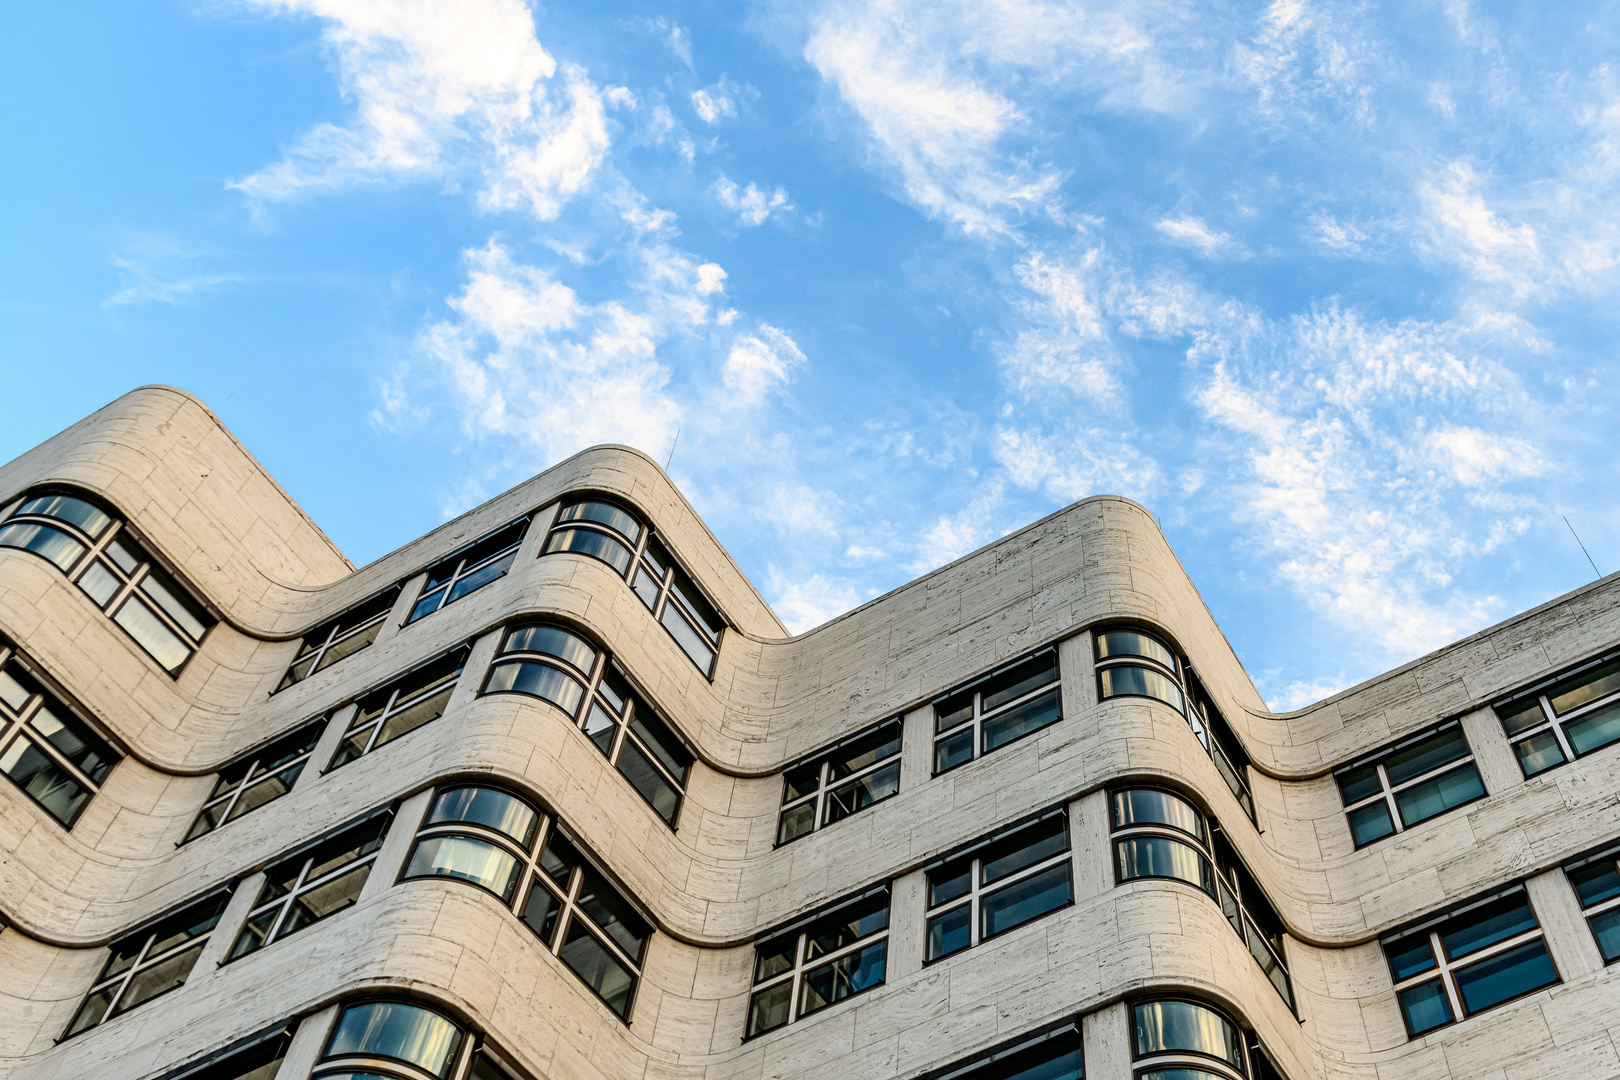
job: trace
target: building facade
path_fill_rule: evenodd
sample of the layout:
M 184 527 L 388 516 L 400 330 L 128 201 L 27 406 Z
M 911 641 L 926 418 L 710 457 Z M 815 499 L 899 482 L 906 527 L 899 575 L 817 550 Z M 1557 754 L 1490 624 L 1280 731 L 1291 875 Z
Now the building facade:
M 1619 1077 L 1620 980 L 1620 620 L 1620 582 L 1606 578 L 1302 711 L 1270 714 L 1147 511 L 1122 498 L 1092 497 L 804 634 L 791 637 L 655 463 L 623 447 L 587 450 L 368 566 L 356 570 L 203 405 L 178 390 L 140 388 L 0 469 L 0 1076 L 125 1080 L 821 1080 L 1202 1080 Z

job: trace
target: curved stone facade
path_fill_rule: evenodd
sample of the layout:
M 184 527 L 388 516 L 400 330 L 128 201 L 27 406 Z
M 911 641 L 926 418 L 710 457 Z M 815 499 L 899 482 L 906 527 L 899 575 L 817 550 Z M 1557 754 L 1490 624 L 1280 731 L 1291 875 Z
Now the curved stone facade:
M 1620 1076 L 1608 1030 L 1619 993 L 1563 864 L 1620 836 L 1620 745 L 1526 779 L 1492 703 L 1620 643 L 1616 581 L 1607 578 L 1298 713 L 1270 714 L 1147 511 L 1120 497 L 1089 498 L 796 638 L 787 632 L 656 464 L 628 448 L 591 448 L 368 566 L 355 569 L 200 402 L 176 390 L 140 388 L 0 469 L 0 506 L 44 490 L 83 496 L 119 520 L 219 620 L 173 677 L 59 568 L 35 552 L 0 545 L 0 633 L 122 753 L 68 828 L 14 783 L 0 785 L 0 1071 L 16 1077 L 170 1077 L 274 1030 L 293 1032 L 279 1076 L 308 1077 L 343 1005 L 381 995 L 431 1006 L 529 1078 L 773 1080 L 828 1072 L 862 1080 L 921 1077 L 1068 1020 L 1078 1023 L 1089 1077 L 1132 1075 L 1136 1003 L 1171 996 L 1216 1006 L 1289 1078 Z M 602 876 L 651 927 L 625 1021 L 497 894 L 451 877 L 400 878 L 435 793 L 464 782 L 503 789 L 555 818 Z M 570 714 L 537 696 L 480 692 L 507 628 L 539 621 L 567 629 L 611 660 L 693 755 L 672 829 Z M 1559 982 L 1410 1037 L 1381 936 L 1522 882 Z M 927 914 L 940 859 L 1029 816 L 1066 807 L 1068 902 L 953 954 L 929 960 Z M 757 939 L 884 882 L 891 896 L 880 982 L 748 1038 Z M 613 565 L 571 550 L 541 554 L 558 507 L 585 495 L 616 503 L 649 526 L 726 622 L 712 674 L 704 674 Z M 1268 974 L 1222 904 L 1227 889 L 1153 876 L 1119 882 L 1111 793 L 1142 786 L 1174 792 L 1213 824 L 1203 849 L 1241 876 L 1258 922 L 1275 917 L 1286 975 Z M 1357 848 L 1334 770 L 1410 736 L 1459 718 L 1482 793 Z M 266 878 L 298 846 L 384 806 L 393 820 L 353 906 L 226 964 Z M 1061 719 L 935 776 L 936 700 L 1048 645 L 1056 648 Z M 903 717 L 897 793 L 779 845 L 784 769 L 890 717 Z M 224 886 L 233 891 L 183 984 L 64 1039 L 116 945 L 161 916 Z M 1182 690 L 1201 684 L 1244 785 L 1233 786 L 1180 708 L 1150 696 L 1101 696 L 1096 633 L 1140 630 L 1169 645 Z M 464 641 L 472 648 L 439 717 L 339 768 L 329 767 L 359 699 Z M 325 716 L 324 730 L 288 793 L 187 842 L 220 772 L 258 744 Z M 463 546 L 532 511 L 534 517 L 503 576 L 408 624 L 426 570 Z M 398 582 L 399 598 L 368 647 L 277 692 L 306 634 Z

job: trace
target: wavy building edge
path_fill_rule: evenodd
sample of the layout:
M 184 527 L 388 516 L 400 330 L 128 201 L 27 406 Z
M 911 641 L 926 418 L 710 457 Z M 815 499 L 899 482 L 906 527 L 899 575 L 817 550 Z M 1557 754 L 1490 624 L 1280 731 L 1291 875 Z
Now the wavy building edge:
M 0 1070 L 7 1076 L 183 1077 L 253 1035 L 291 1031 L 280 1076 L 320 1074 L 340 1008 L 374 998 L 425 1003 L 468 1032 L 457 1071 L 481 1038 L 516 1075 L 790 1077 L 840 1065 L 862 1078 L 919 1077 L 1072 1022 L 1088 1076 L 1141 1075 L 1180 1062 L 1228 1076 L 1233 1064 L 1174 1051 L 1139 1057 L 1132 1009 L 1164 998 L 1201 1002 L 1225 1014 L 1287 1077 L 1545 1076 L 1578 1064 L 1588 1076 L 1620 1075 L 1604 1017 L 1615 1001 L 1602 949 L 1564 865 L 1620 836 L 1620 782 L 1601 748 L 1527 779 L 1515 747 L 1588 736 L 1608 698 L 1510 737 L 1492 703 L 1613 648 L 1620 633 L 1613 578 L 1602 579 L 1300 711 L 1271 715 L 1149 513 L 1118 496 L 1083 500 L 799 636 L 791 636 L 656 463 L 627 447 L 591 448 L 363 568 L 355 568 L 203 404 L 174 388 L 143 386 L 0 468 L 0 507 L 14 518 L 25 493 L 79 494 L 102 508 L 216 621 L 173 675 L 110 612 L 141 587 L 132 577 L 102 610 L 79 562 L 67 572 L 35 552 L 0 545 L 0 633 L 119 756 L 67 827 L 15 783 L 0 786 L 0 971 Z M 626 1007 L 586 986 L 563 941 L 542 942 L 508 899 L 464 881 L 405 874 L 437 794 L 467 784 L 506 791 L 561 826 L 592 872 L 649 928 Z M 1536 921 L 1487 958 L 1543 942 L 1558 981 L 1411 1038 L 1381 937 L 1521 884 Z M 690 754 L 672 827 L 632 779 L 623 748 L 652 746 L 645 734 L 617 734 L 604 757 L 584 715 L 537 696 L 487 691 L 512 627 L 543 623 L 566 631 L 614 668 Z M 759 940 L 884 883 L 889 891 L 879 981 L 751 1037 Z M 620 566 L 577 550 L 545 553 L 561 505 L 588 496 L 630 512 L 725 623 L 711 673 L 649 611 Z M 228 963 L 252 914 L 270 904 L 263 882 L 301 845 L 386 807 L 392 822 L 351 905 Z M 1481 792 L 1408 827 L 1387 754 L 1375 764 L 1397 833 L 1357 845 L 1346 810 L 1343 766 L 1438 727 L 1463 740 Z M 229 887 L 181 985 L 63 1039 L 90 990 L 109 981 L 109 952 L 163 916 Z M 856 734 L 893 720 L 894 757 L 857 766 L 852 784 L 892 767 L 897 791 L 782 844 L 784 776 Z M 1121 825 L 1115 799 L 1126 790 L 1169 792 L 1204 822 L 1188 851 L 1235 874 L 1234 885 L 1123 875 L 1125 846 L 1177 834 Z M 339 768 L 326 766 L 379 690 L 464 642 L 469 648 L 437 718 Z M 970 846 L 1014 823 L 1059 810 L 1066 844 L 1008 881 L 1067 881 L 1065 902 L 991 935 L 996 911 L 1016 909 Z M 323 725 L 299 777 L 281 797 L 189 841 L 198 813 L 240 755 L 315 720 Z M 430 569 L 508 523 L 535 514 L 498 578 L 412 623 Z M 398 586 L 365 648 L 282 688 L 307 634 Z M 986 750 L 1011 721 L 974 682 L 1051 648 L 1051 670 L 1010 708 L 1056 703 L 1024 736 Z M 970 946 L 930 959 L 930 912 L 944 871 L 971 863 Z M 936 720 L 964 700 L 971 700 L 972 760 L 936 774 Z M 1443 976 L 1408 975 L 1400 994 L 1439 984 L 1461 1012 L 1485 962 L 1439 953 Z M 1169 661 L 1099 657 L 1106 631 L 1142 633 L 1169 646 Z M 1170 679 L 1175 693 L 1106 695 L 1108 669 L 1132 668 Z M 516 889 L 584 911 L 532 869 Z M 1201 693 L 1221 730 L 1195 732 L 1185 697 Z M 821 823 L 842 765 L 828 764 L 811 802 Z M 542 854 L 463 827 L 539 869 Z M 10 717 L 0 754 L 29 737 Z M 412 1078 L 411 1066 L 382 1057 L 370 1066 Z M 808 943 L 791 985 L 812 981 Z M 677 590 L 669 577 L 656 603 L 667 613 Z

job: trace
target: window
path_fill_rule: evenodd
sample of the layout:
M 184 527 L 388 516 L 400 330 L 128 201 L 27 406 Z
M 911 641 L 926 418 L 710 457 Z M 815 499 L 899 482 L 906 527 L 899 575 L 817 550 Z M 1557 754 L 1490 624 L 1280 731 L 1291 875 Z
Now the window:
M 159 567 L 121 521 L 82 499 L 53 493 L 25 499 L 0 529 L 0 545 L 32 551 L 53 562 L 170 674 L 178 674 L 215 620 L 165 569 Z
M 750 1000 L 747 1036 L 752 1037 L 786 1024 L 884 983 L 890 906 L 890 887 L 885 884 L 766 936 L 756 943 L 755 988 Z
M 1411 737 L 1333 771 L 1357 848 L 1485 796 L 1485 789 L 1459 721 L 1453 721 Z
M 434 720 L 443 715 L 471 649 L 470 641 L 438 658 L 416 668 L 388 684 L 360 698 L 348 732 L 335 754 L 329 770 L 338 768 Z
M 34 667 L 11 644 L 0 637 L 0 770 L 40 807 L 70 829 L 109 772 L 122 757 L 80 715 L 49 689 Z
M 101 974 L 62 1036 L 68 1038 L 117 1016 L 149 1000 L 183 985 L 196 963 L 229 898 L 229 891 L 220 891 L 114 943 Z
M 542 553 L 573 552 L 601 559 L 626 578 L 648 609 L 705 676 L 712 676 L 719 640 L 727 624 L 655 535 L 629 512 L 607 502 L 587 499 L 566 503 L 560 511 Z
M 484 687 L 484 693 L 520 693 L 546 700 L 567 714 L 666 823 L 674 828 L 693 756 L 684 742 L 633 689 L 609 656 L 577 635 L 558 626 L 521 626 L 508 631 Z
M 628 1020 L 647 942 L 655 928 L 560 831 L 556 819 L 539 811 L 525 799 L 495 788 L 464 786 L 440 790 L 420 830 L 401 879 L 447 877 L 467 882 L 499 896 L 555 955 L 620 1017 Z
M 250 1036 L 177 1073 L 165 1073 L 162 1080 L 275 1080 L 290 1043 L 296 1021 L 291 1021 L 266 1033 Z
M 401 592 L 403 586 L 397 584 L 353 607 L 329 622 L 317 627 L 304 636 L 300 649 L 276 690 L 281 691 L 371 645 L 375 640 Z
M 1063 719 L 1058 684 L 1059 675 L 1056 648 L 1049 647 L 953 690 L 934 701 L 935 722 L 934 773 L 942 773 Z
M 1380 939 L 1409 1036 L 1414 1037 L 1560 981 L 1524 887 L 1516 885 Z
M 511 567 L 532 515 L 528 515 L 475 541 L 428 568 L 421 595 L 405 621 L 408 625 L 503 577 Z
M 221 768 L 214 788 L 185 839 L 189 841 L 207 833 L 286 794 L 304 770 L 327 722 L 324 717 L 305 725 Z
M 1250 758 L 1192 669 L 1184 664 L 1183 673 L 1186 681 L 1188 707 L 1185 716 L 1200 744 L 1210 756 L 1218 772 L 1252 823 L 1256 822 L 1256 812 L 1247 774 Z
M 1079 1020 L 1071 1019 L 1052 1029 L 1019 1038 L 968 1060 L 929 1074 L 923 1080 L 1083 1080 L 1082 1041 Z
M 266 868 L 264 885 L 243 929 L 226 960 L 238 959 L 336 914 L 356 903 L 392 819 L 391 810 L 374 816 L 331 837 L 284 858 Z
M 1185 712 L 1184 696 L 1178 678 L 1179 670 L 1175 655 L 1167 645 L 1149 634 L 1132 630 L 1112 630 L 1095 633 L 1096 663 L 1100 700 L 1124 696 L 1150 697 L 1166 703 L 1181 712 Z
M 1606 963 L 1612 963 L 1620 958 L 1620 868 L 1616 865 L 1620 854 L 1620 843 L 1565 864 L 1565 872 L 1580 901 L 1593 935 Z
M 1163 789 L 1135 788 L 1112 793 L 1112 823 L 1117 884 L 1145 878 L 1167 878 L 1191 884 L 1214 899 L 1267 978 L 1291 1008 L 1293 1003 L 1283 944 L 1286 926 L 1217 824 L 1208 821 L 1185 797 Z
M 1238 1027 L 1220 1011 L 1202 1003 L 1184 1000 L 1154 1000 L 1133 1005 L 1135 1080 L 1223 1080 L 1250 1075 L 1247 1049 Z
M 1589 663 L 1573 673 L 1559 676 L 1510 701 L 1497 703 L 1494 707 L 1516 751 L 1522 771 L 1527 778 L 1620 740 L 1620 657 L 1609 656 Z
M 926 865 L 928 913 L 926 959 L 932 961 L 972 946 L 1071 903 L 1072 899 L 1071 865 L 1066 811 L 1058 808 L 1032 821 L 997 833 L 966 850 Z
M 810 761 L 790 767 L 784 771 L 784 793 L 777 838 L 778 846 L 850 815 L 898 793 L 902 723 L 898 717 L 836 744 Z
M 394 1001 L 368 1001 L 344 1007 L 313 1073 L 315 1080 L 423 1080 L 424 1076 L 445 1080 L 513 1080 L 514 1073 L 503 1064 L 503 1056 L 453 1021 L 420 1004 Z

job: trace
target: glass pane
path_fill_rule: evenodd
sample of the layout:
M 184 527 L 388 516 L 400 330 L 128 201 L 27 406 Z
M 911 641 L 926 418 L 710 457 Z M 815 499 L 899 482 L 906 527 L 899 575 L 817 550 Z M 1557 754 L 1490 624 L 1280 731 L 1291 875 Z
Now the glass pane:
M 980 855 L 982 871 L 981 882 L 987 885 L 1068 849 L 1066 818 L 1061 815 L 1055 815 L 1035 823 L 997 841 Z
M 374 642 L 382 627 L 382 620 L 379 619 L 368 627 L 332 643 L 319 658 L 318 665 L 313 668 L 311 672 L 322 670 L 355 653 L 369 646 Z
M 546 553 L 563 552 L 573 552 L 597 558 L 611 565 L 622 575 L 630 568 L 632 557 L 630 550 L 618 541 L 598 531 L 586 529 L 566 529 L 552 534 L 546 545 Z
M 1003 1056 L 960 1077 L 959 1080 L 1081 1080 L 1083 1075 L 1081 1041 L 1077 1032 L 1067 1032 L 1045 1039 L 1038 1045 L 1010 1056 Z
M 1444 988 L 1438 979 L 1399 992 L 1398 999 L 1408 1032 L 1414 1036 L 1444 1025 L 1452 1021 L 1451 1009 Z
M 973 866 L 971 858 L 964 858 L 926 872 L 929 887 L 928 906 L 934 907 L 966 894 L 971 890 Z
M 199 943 L 146 968 L 138 970 L 131 979 L 126 990 L 113 1010 L 113 1014 L 122 1013 L 183 984 L 200 956 L 204 945 Z
M 142 562 L 149 562 L 149 556 L 127 534 L 110 542 L 103 551 L 116 567 L 127 575 L 133 575 Z
M 697 667 L 706 675 L 711 671 L 715 656 L 715 650 L 690 624 L 676 605 L 668 604 L 659 620 Z
M 558 953 L 559 957 L 621 1017 L 627 1015 L 631 996 L 635 983 L 635 976 L 627 969 L 575 919 L 570 926 L 564 944 Z
M 823 824 L 830 824 L 897 793 L 900 763 L 897 761 L 831 791 L 825 800 L 824 819 Z
M 83 545 L 60 530 L 39 524 L 15 523 L 0 527 L 0 546 L 12 547 L 30 551 L 47 559 L 66 572 L 72 568 L 86 550 Z
M 981 712 L 988 713 L 1013 700 L 1056 680 L 1058 676 L 1056 652 L 1049 652 L 1025 661 L 1007 671 L 994 676 L 976 688 L 981 698 Z
M 232 820 L 288 793 L 304 767 L 305 762 L 300 762 L 247 787 L 230 812 L 229 820 Z
M 1460 726 L 1439 733 L 1416 744 L 1397 751 L 1385 759 L 1385 769 L 1391 785 L 1398 785 L 1453 760 L 1467 756 L 1470 752 Z
M 154 956 L 187 940 L 205 935 L 216 926 L 229 898 L 227 894 L 221 893 L 206 899 L 167 918 L 151 931 L 154 940 L 147 955 Z
M 368 738 L 374 729 L 368 727 L 348 735 L 335 753 L 329 769 L 334 769 L 357 759 L 364 754 Z
M 1611 856 L 1570 872 L 1568 876 L 1583 906 L 1592 906 L 1620 894 L 1620 874 L 1617 870 L 1615 859 Z
M 1058 693 L 1054 691 L 1013 707 L 995 716 L 984 719 L 981 724 L 984 751 L 988 752 L 1022 736 L 1050 725 L 1062 719 Z
M 976 693 L 970 690 L 954 695 L 949 698 L 935 702 L 935 733 L 942 733 L 972 718 Z
M 571 843 L 555 829 L 553 829 L 542 852 L 541 869 L 560 886 L 564 886 L 574 867 L 582 861 Z
M 802 981 L 799 1014 L 803 1016 L 872 987 L 883 984 L 886 965 L 886 941 L 879 941 L 846 955 L 831 963 L 807 971 Z
M 214 621 L 178 582 L 156 565 L 149 567 L 147 576 L 141 582 L 140 589 L 194 641 L 199 640 Z
M 1208 860 L 1191 846 L 1175 840 L 1159 837 L 1136 837 L 1118 841 L 1116 845 L 1120 881 L 1156 877 L 1181 880 L 1214 894 L 1213 874 Z
M 643 553 L 643 557 L 653 576 L 661 582 L 672 562 L 671 557 L 656 535 L 650 537 Z
M 229 800 L 222 801 L 206 806 L 202 809 L 186 837 L 187 842 L 211 831 L 222 823 L 223 815 L 231 804 Z
M 339 913 L 356 903 L 371 870 L 371 863 L 366 863 L 302 893 L 294 900 L 277 936 L 283 938 L 317 922 Z
M 0 670 L 0 699 L 14 711 L 20 711 L 34 694 L 43 692 L 39 684 L 16 663 L 10 663 Z
M 747 1035 L 753 1036 L 787 1024 L 793 983 L 789 980 L 755 994 L 750 1003 Z
M 1620 704 L 1615 704 L 1568 723 L 1565 727 L 1565 733 L 1574 752 L 1579 755 L 1609 744 L 1620 738 Z
M 1488 946 L 1534 928 L 1537 924 L 1526 893 L 1520 888 L 1506 895 L 1453 917 L 1439 927 L 1441 942 L 1447 956 L 1454 961 Z
M 1559 981 L 1543 940 L 1536 939 L 1456 971 L 1454 977 L 1466 1013 L 1470 1015 Z
M 618 722 L 598 703 L 593 703 L 586 719 L 585 732 L 604 755 L 610 755 L 618 732 Z
M 648 610 L 655 610 L 661 590 L 659 582 L 644 568 L 638 568 L 634 579 L 633 588 L 638 597 L 642 599 Z
M 1069 903 L 1071 892 L 1068 863 L 1062 862 L 987 895 L 981 899 L 981 938 L 987 938 L 1025 923 Z
M 1375 763 L 1334 775 L 1340 789 L 1342 800 L 1346 805 L 1359 801 L 1383 790 Z
M 647 939 L 651 936 L 652 928 L 604 878 L 591 868 L 585 868 L 575 905 L 635 963 L 640 964 Z
M 1457 769 L 1397 792 L 1395 798 L 1404 825 L 1409 827 L 1458 806 L 1484 796 L 1485 792 L 1476 766 L 1471 762 Z
M 1538 697 L 1503 705 L 1496 710 L 1508 735 L 1514 735 L 1547 722 Z
M 1620 660 L 1615 660 L 1563 681 L 1546 691 L 1546 696 L 1556 715 L 1562 715 L 1620 689 Z
M 113 989 L 106 989 L 90 994 L 75 1015 L 66 1032 L 69 1037 L 101 1022 L 111 1001 Z
M 1159 1069 L 1137 1074 L 1137 1080 L 1226 1080 L 1219 1075 L 1202 1069 L 1176 1067 L 1167 1069 Z
M 761 982 L 788 971 L 794 966 L 799 936 L 795 934 L 776 939 L 756 946 L 755 983 Z
M 251 917 L 231 949 L 228 959 L 233 960 L 256 951 L 265 945 L 279 913 L 281 909 L 280 905 Z
M 64 825 L 70 824 L 92 793 L 25 737 L 14 738 L 0 757 L 0 769 L 44 809 Z
M 190 656 L 191 647 L 171 630 L 138 596 L 132 595 L 119 608 L 113 617 L 159 664 L 172 674 L 177 671 Z
M 783 812 L 780 818 L 777 843 L 782 844 L 807 834 L 813 830 L 815 822 L 815 801 L 810 801 Z
M 441 791 L 426 823 L 430 825 L 451 822 L 468 822 L 482 825 L 509 836 L 526 848 L 532 840 L 539 820 L 538 812 L 521 799 L 502 791 L 480 787 L 462 787 Z
M 515 549 L 459 579 L 451 588 L 445 603 L 449 604 L 505 576 L 515 558 Z
M 481 886 L 509 901 L 516 884 L 518 868 L 515 858 L 507 852 L 485 841 L 463 836 L 435 836 L 418 841 L 403 876 L 408 878 L 442 876 L 468 881 Z
M 1220 1014 L 1204 1006 L 1184 1001 L 1162 1001 L 1139 1004 L 1134 1009 L 1136 1048 L 1138 1056 L 1180 1050 L 1202 1053 L 1225 1061 L 1240 1071 L 1244 1071 L 1244 1053 L 1236 1028 Z
M 644 748 L 657 758 L 666 770 L 679 782 L 684 783 L 689 768 L 693 760 L 693 756 L 676 734 L 644 705 L 638 705 L 631 722 L 631 728 L 639 738 Z
M 1097 635 L 1098 659 L 1120 656 L 1141 656 L 1157 661 L 1175 672 L 1176 664 L 1174 655 L 1162 642 L 1146 634 L 1133 631 L 1115 631 Z
M 345 1055 L 364 1055 L 391 1058 L 416 1065 L 437 1076 L 445 1077 L 453 1063 L 462 1038 L 462 1031 L 448 1020 L 419 1006 L 398 1002 L 370 1002 L 345 1008 L 331 1039 L 325 1057 L 330 1058 Z
M 514 692 L 531 695 L 552 702 L 570 716 L 574 716 L 584 694 L 583 686 L 557 668 L 544 664 L 522 661 L 501 663 L 493 669 L 485 693 Z
M 33 498 L 23 504 L 15 513 L 53 517 L 67 522 L 77 527 L 93 539 L 97 539 L 111 522 L 111 517 L 91 504 L 68 495 L 52 494 Z
M 679 808 L 681 793 L 653 764 L 634 739 L 626 740 L 622 748 L 617 766 L 619 770 L 636 790 L 667 823 L 673 825 Z
M 853 944 L 860 939 L 886 929 L 889 923 L 889 894 L 885 892 L 836 911 L 814 924 L 806 933 L 806 960 L 812 960 Z
M 843 779 L 880 761 L 899 753 L 901 746 L 901 725 L 890 724 L 842 749 L 830 758 L 830 776 L 833 781 Z
M 1391 971 L 1393 981 L 1399 982 L 1434 968 L 1436 963 L 1428 932 L 1417 932 L 1403 938 L 1396 939 L 1383 945 Z
M 437 591 L 424 594 L 416 603 L 407 618 L 406 623 L 410 624 L 437 610 L 445 594 L 444 588 Z
M 969 946 L 971 942 L 971 904 L 964 904 L 959 907 L 928 920 L 928 959 L 936 959 Z
M 1179 711 L 1184 708 L 1180 688 L 1172 681 L 1161 673 L 1148 669 L 1130 666 L 1103 669 L 1101 673 L 1102 698 L 1122 696 L 1145 696 L 1155 698 L 1170 704 Z
M 99 782 L 119 757 L 104 741 L 74 716 L 60 703 L 48 696 L 30 719 L 29 726 L 47 741 L 72 764 L 94 781 Z
M 1359 847 L 1390 834 L 1395 831 L 1386 801 L 1380 800 L 1347 814 L 1355 844 Z
M 676 568 L 671 579 L 671 598 L 677 602 L 691 619 L 699 633 L 703 634 L 711 643 L 717 640 L 725 625 L 718 613 L 683 571 Z
M 78 583 L 81 589 L 100 607 L 104 607 L 118 591 L 123 582 L 99 560 L 92 563 L 80 577 Z
M 556 897 L 536 878 L 529 892 L 521 918 L 549 947 L 554 933 L 556 919 L 561 906 Z
M 471 1069 L 468 1075 L 468 1080 L 511 1080 L 510 1075 L 498 1066 L 482 1052 L 474 1058 Z
M 935 745 L 935 754 L 934 773 L 941 773 L 972 760 L 973 754 L 973 733 L 971 728 L 966 728 L 958 733 L 937 741 Z
M 1563 751 L 1552 732 L 1547 730 L 1514 746 L 1526 778 L 1565 762 Z
M 818 761 L 789 771 L 784 774 L 784 803 L 810 794 L 819 788 L 822 771 L 822 763 Z
M 1136 789 L 1116 793 L 1114 797 L 1115 827 L 1122 828 L 1135 825 L 1152 824 L 1167 825 L 1202 839 L 1204 834 L 1202 816 L 1193 806 L 1181 797 L 1162 790 Z
M 640 523 L 630 514 L 612 505 L 588 500 L 565 507 L 558 516 L 559 522 L 584 520 L 595 522 L 616 530 L 634 544 L 639 540 L 642 528 Z
M 401 737 L 441 716 L 448 704 L 454 688 L 447 688 L 420 700 L 387 718 L 382 725 L 372 747 L 374 749 Z
M 1589 921 L 1599 948 L 1606 962 L 1611 962 L 1620 956 L 1620 907 L 1593 917 Z

